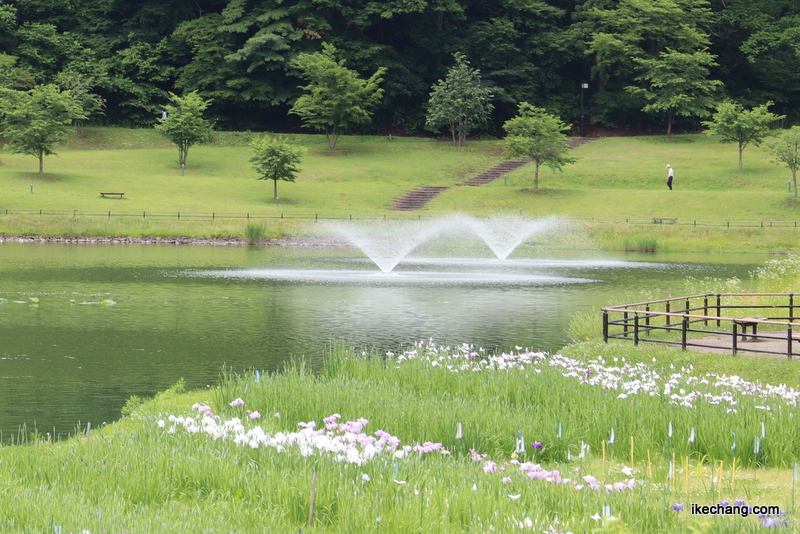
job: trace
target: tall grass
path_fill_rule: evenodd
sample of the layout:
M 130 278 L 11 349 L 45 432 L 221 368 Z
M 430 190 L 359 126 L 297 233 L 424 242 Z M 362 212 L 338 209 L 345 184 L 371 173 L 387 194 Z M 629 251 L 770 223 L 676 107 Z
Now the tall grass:
M 604 524 L 598 518 L 606 505 L 617 521 L 604 521 L 614 531 L 624 526 L 634 532 L 684 532 L 699 525 L 697 518 L 671 510 L 674 502 L 713 502 L 743 498 L 753 504 L 767 502 L 790 508 L 786 471 L 758 469 L 764 485 L 753 481 L 750 472 L 741 472 L 731 484 L 728 439 L 731 427 L 740 433 L 742 450 L 748 446 L 746 436 L 759 432 L 762 415 L 769 431 L 760 463 L 780 466 L 793 456 L 797 437 L 787 410 L 754 415 L 750 401 L 742 402 L 740 414 L 727 418 L 711 406 L 688 409 L 671 406 L 660 398 L 615 399 L 611 393 L 565 376 L 547 364 L 521 369 L 452 372 L 446 365 L 430 365 L 440 357 L 461 352 L 428 345 L 424 357 L 401 362 L 395 357 L 333 349 L 324 368 L 314 371 L 298 362 L 277 375 L 223 375 L 217 390 L 182 395 L 179 387 L 144 404 L 132 403 L 122 421 L 57 444 L 42 440 L 25 446 L 0 449 L 0 473 L 5 497 L 0 502 L 0 532 L 82 532 L 212 532 L 224 524 L 226 532 L 455 532 L 592 531 Z M 227 440 L 158 425 L 169 414 L 188 414 L 191 401 L 209 403 L 222 422 L 237 417 L 274 435 L 298 431 L 297 422 L 318 421 L 337 411 L 346 419 L 368 418 L 368 433 L 384 429 L 405 443 L 441 442 L 452 454 L 379 455 L 363 465 L 340 462 L 322 451 L 305 457 L 295 449 L 253 448 Z M 709 527 L 714 532 L 757 532 L 762 524 L 757 518 L 715 517 Z M 511 461 L 538 463 L 575 482 L 560 483 L 530 478 Z M 690 487 L 684 489 L 682 469 L 669 484 L 667 463 L 674 448 L 678 458 L 690 456 Z M 634 489 L 590 490 L 584 476 L 593 475 L 601 486 L 629 479 L 622 466 L 633 467 Z M 711 464 L 724 460 L 723 485 L 712 486 Z M 690 425 L 695 425 L 699 438 L 695 445 L 686 441 Z M 629 462 L 628 436 L 636 437 L 634 463 Z M 667 420 L 674 424 L 675 439 L 667 442 Z M 514 453 L 520 431 L 524 438 L 523 453 Z M 579 458 L 581 441 L 589 445 L 588 454 Z M 618 442 L 608 445 L 610 428 L 614 428 Z M 740 466 L 754 460 L 741 451 Z M 306 529 L 315 486 L 311 527 Z M 462 439 L 456 439 L 457 423 L 463 423 Z M 251 421 L 246 415 L 256 411 L 263 417 Z M 529 446 L 534 440 L 544 444 L 541 450 Z M 245 406 L 230 406 L 239 397 Z M 607 458 L 600 454 L 605 439 Z M 564 433 L 556 437 L 559 421 Z

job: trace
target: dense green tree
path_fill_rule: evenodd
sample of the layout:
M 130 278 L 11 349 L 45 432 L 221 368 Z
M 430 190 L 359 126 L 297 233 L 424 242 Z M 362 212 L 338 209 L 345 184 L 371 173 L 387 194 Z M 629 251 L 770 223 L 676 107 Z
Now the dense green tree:
M 667 114 L 667 137 L 671 136 L 672 127 L 675 116 L 702 117 L 710 114 L 709 109 L 713 104 L 713 93 L 723 82 L 709 79 L 709 67 L 715 64 L 710 53 L 702 51 L 684 53 L 668 49 L 656 59 L 638 60 L 645 72 L 635 79 L 642 83 L 644 87 L 630 86 L 625 89 L 635 95 L 641 95 L 648 103 L 642 108 L 646 113 Z
M 2 133 L 15 153 L 20 153 L 36 157 L 39 162 L 39 174 L 43 173 L 43 156 L 55 155 L 54 148 L 56 144 L 63 143 L 72 130 L 71 126 L 73 121 L 85 117 L 82 107 L 73 94 L 68 91 L 62 91 L 54 85 L 41 85 L 27 91 L 17 91 L 9 89 L 0 89 L 0 114 Z
M 554 170 L 561 170 L 565 165 L 577 162 L 576 158 L 567 155 L 569 147 L 565 133 L 569 128 L 556 117 L 547 113 L 544 109 L 535 107 L 523 101 L 519 106 L 519 112 L 517 116 L 509 120 L 504 124 L 504 128 L 507 133 L 504 143 L 505 150 L 511 157 L 527 157 L 531 158 L 535 166 L 534 188 L 538 189 L 540 165 L 545 165 Z
M 283 138 L 266 135 L 260 138 L 255 139 L 251 145 L 254 154 L 250 159 L 253 168 L 259 175 L 259 180 L 274 180 L 274 200 L 278 202 L 277 184 L 279 180 L 290 182 L 294 182 L 299 170 L 299 166 L 302 156 L 305 152 L 305 148 L 295 146 Z
M 621 0 L 612 2 L 590 1 L 580 15 L 583 20 L 581 30 L 590 34 L 586 52 L 593 57 L 594 63 L 591 70 L 592 77 L 597 80 L 598 92 L 595 100 L 599 107 L 593 119 L 611 125 L 619 121 L 632 122 L 637 120 L 640 111 L 648 102 L 642 95 L 625 91 L 628 86 L 640 86 L 643 62 L 657 60 L 668 48 L 677 53 L 693 53 L 708 46 L 710 42 L 706 27 L 711 14 L 706 0 Z
M 710 121 L 706 121 L 702 124 L 707 127 L 706 134 L 720 137 L 720 143 L 737 143 L 739 158 L 739 170 L 743 169 L 743 150 L 750 144 L 758 146 L 770 132 L 770 128 L 774 126 L 776 122 L 783 117 L 769 112 L 768 107 L 774 104 L 770 102 L 749 110 L 745 109 L 742 105 L 736 102 L 726 101 L 717 105 L 716 111 Z
M 384 91 L 379 87 L 385 69 L 380 68 L 366 80 L 359 77 L 357 72 L 345 67 L 345 61 L 335 59 L 336 50 L 333 45 L 324 42 L 322 51 L 312 54 L 300 54 L 293 64 L 309 83 L 302 89 L 306 92 L 296 100 L 290 112 L 299 115 L 305 125 L 325 132 L 330 150 L 335 150 L 338 137 L 343 130 L 351 126 L 367 122 L 371 117 L 370 109 L 381 97 Z
M 450 131 L 455 146 L 464 146 L 467 134 L 487 122 L 494 107 L 491 101 L 494 95 L 491 90 L 482 83 L 479 71 L 470 67 L 468 62 L 463 54 L 458 53 L 454 55 L 455 65 L 450 68 L 445 79 L 439 81 L 433 86 L 428 104 L 428 113 L 426 125 L 435 131 L 447 125 Z
M 776 164 L 784 164 L 788 166 L 792 173 L 792 178 L 794 197 L 798 197 L 797 176 L 798 165 L 800 167 L 800 126 L 795 126 L 782 132 L 775 141 L 767 144 L 768 151 L 774 156 Z
M 64 90 L 69 91 L 82 108 L 83 118 L 76 120 L 76 126 L 81 126 L 84 119 L 89 119 L 94 116 L 102 114 L 105 104 L 105 100 L 97 94 L 92 92 L 96 84 L 94 79 L 83 75 L 79 73 L 67 72 L 61 72 L 56 76 L 56 80 L 59 87 Z
M 213 124 L 202 116 L 211 102 L 203 99 L 195 92 L 190 92 L 183 96 L 179 96 L 173 93 L 169 93 L 170 103 L 165 106 L 167 113 L 167 118 L 156 124 L 155 128 L 178 147 L 179 155 L 179 164 L 185 166 L 189 148 L 194 145 L 210 142 L 213 136 Z

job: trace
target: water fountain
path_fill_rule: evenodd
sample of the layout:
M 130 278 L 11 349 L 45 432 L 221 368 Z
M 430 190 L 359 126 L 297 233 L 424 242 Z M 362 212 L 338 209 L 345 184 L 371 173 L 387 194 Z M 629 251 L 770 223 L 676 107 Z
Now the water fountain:
M 483 219 L 462 215 L 456 215 L 421 221 L 382 221 L 330 223 L 327 228 L 334 233 L 346 238 L 360 249 L 385 273 L 389 273 L 410 253 L 433 238 L 443 235 L 454 235 L 466 232 L 479 237 L 494 253 L 497 259 L 506 260 L 513 251 L 530 236 L 564 228 L 566 224 L 554 217 L 532 220 L 516 216 L 495 216 Z

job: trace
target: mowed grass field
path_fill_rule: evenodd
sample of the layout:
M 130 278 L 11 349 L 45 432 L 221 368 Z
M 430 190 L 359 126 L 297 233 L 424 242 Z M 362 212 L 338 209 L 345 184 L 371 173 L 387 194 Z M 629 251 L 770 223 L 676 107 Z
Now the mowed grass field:
M 650 249 L 654 238 L 659 250 L 784 250 L 797 248 L 794 229 L 750 232 L 744 229 L 702 231 L 703 221 L 747 221 L 768 226 L 770 221 L 800 221 L 800 203 L 788 187 L 791 171 L 773 163 L 768 153 L 752 145 L 744 151 L 744 170 L 738 171 L 737 148 L 703 135 L 597 138 L 572 150 L 578 161 L 559 172 L 541 168 L 539 189 L 533 189 L 534 169 L 531 164 L 480 188 L 455 185 L 505 160 L 500 140 L 472 140 L 464 147 L 454 147 L 445 139 L 344 136 L 335 152 L 328 151 L 323 135 L 290 135 L 286 137 L 307 149 L 296 183 L 278 182 L 279 204 L 272 198 L 272 181 L 258 180 L 249 163 L 251 133 L 218 132 L 213 144 L 191 147 L 184 177 L 177 162 L 177 149 L 152 129 L 83 128 L 58 150 L 58 156 L 46 158 L 44 175 L 38 175 L 36 158 L 2 151 L 0 162 L 0 231 L 9 234 L 242 236 L 245 219 L 219 219 L 186 224 L 187 212 L 252 214 L 266 223 L 268 235 L 313 233 L 313 228 L 292 218 L 365 216 L 428 217 L 458 212 L 475 215 L 522 214 L 528 217 L 556 215 L 585 219 L 648 222 L 655 217 L 677 218 L 683 224 L 701 223 L 697 228 L 653 228 L 660 225 L 603 225 L 588 229 L 611 248 Z M 393 200 L 421 186 L 450 186 L 422 210 L 408 214 L 389 211 Z M 95 217 L 57 217 L 21 216 L 13 210 L 69 210 L 130 215 L 101 220 Z M 183 212 L 184 220 L 164 218 L 129 216 L 140 212 Z M 675 168 L 675 190 L 669 191 L 665 184 L 667 163 Z M 125 192 L 124 198 L 101 198 L 100 191 Z
M 46 158 L 44 175 L 38 176 L 35 158 L 4 152 L 0 169 L 1 208 L 248 212 L 293 212 L 372 213 L 385 210 L 393 198 L 420 185 L 450 185 L 503 160 L 499 144 L 480 142 L 462 149 L 428 139 L 397 139 L 348 137 L 334 153 L 326 149 L 324 136 L 290 136 L 293 141 L 308 148 L 296 183 L 279 182 L 280 206 L 275 206 L 272 181 L 260 181 L 250 166 L 249 134 L 218 133 L 215 144 L 190 148 L 184 177 L 177 162 L 177 149 L 152 130 L 84 129 L 69 145 L 58 149 L 58 157 Z M 123 200 L 99 197 L 101 191 L 125 192 Z

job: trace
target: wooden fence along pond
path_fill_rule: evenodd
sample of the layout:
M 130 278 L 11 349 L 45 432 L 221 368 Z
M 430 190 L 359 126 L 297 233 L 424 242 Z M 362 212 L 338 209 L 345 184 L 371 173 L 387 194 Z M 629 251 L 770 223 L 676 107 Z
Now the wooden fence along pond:
M 711 293 L 614 306 L 603 308 L 603 335 L 605 343 L 610 339 L 631 340 L 636 346 L 640 342 L 646 342 L 679 345 L 682 350 L 729 349 L 734 355 L 740 352 L 786 355 L 789 359 L 800 350 L 800 323 L 796 314 L 800 309 L 800 304 L 795 293 Z

